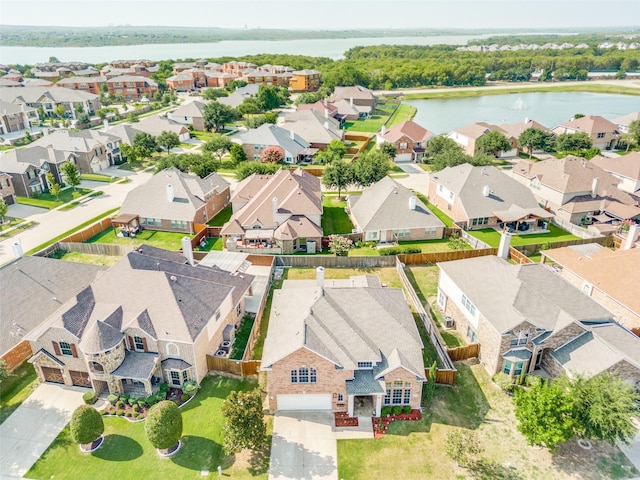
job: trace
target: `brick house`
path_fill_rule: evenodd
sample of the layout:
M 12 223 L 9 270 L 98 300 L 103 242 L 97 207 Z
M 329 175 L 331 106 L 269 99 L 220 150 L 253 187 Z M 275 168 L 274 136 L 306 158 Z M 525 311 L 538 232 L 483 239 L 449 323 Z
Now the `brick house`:
M 127 100 L 140 100 L 143 96 L 153 100 L 154 94 L 158 91 L 158 87 L 157 83 L 149 78 L 143 76 L 129 75 L 122 75 L 108 79 L 106 83 L 108 90 L 111 95 L 120 95 Z
M 618 188 L 623 191 L 640 197 L 640 151 L 631 152 L 626 155 L 615 158 L 610 158 L 598 155 L 591 159 L 590 163 L 599 167 L 619 179 Z
M 6 173 L 0 173 L 0 198 L 2 198 L 7 205 L 11 205 L 15 203 L 16 199 L 15 190 L 13 184 L 12 179 L 10 175 Z
M 75 120 L 78 114 L 78 110 L 85 112 L 92 116 L 101 106 L 99 95 L 79 90 L 62 87 L 25 86 L 21 88 L 0 88 L 0 101 L 21 105 L 37 109 L 41 107 L 46 116 L 54 116 L 57 108 L 62 107 L 67 118 Z
M 434 134 L 413 121 L 409 120 L 393 126 L 387 129 L 384 125 L 376 136 L 376 144 L 378 149 L 385 142 L 392 144 L 396 147 L 396 154 L 394 158 L 394 162 L 405 161 L 420 162 L 425 154 L 425 149 L 430 141 L 434 136 Z
M 478 150 L 476 144 L 479 139 L 492 131 L 496 131 L 506 136 L 511 145 L 511 149 L 517 148 L 517 140 L 510 136 L 508 132 L 496 125 L 492 125 L 485 122 L 478 122 L 459 128 L 447 134 L 447 137 L 453 140 L 464 149 L 465 153 L 472 156 L 476 154 Z
M 269 147 L 276 147 L 282 150 L 284 158 L 284 162 L 288 164 L 296 164 L 303 160 L 309 160 L 318 150 L 311 147 L 310 143 L 294 131 L 270 123 L 266 123 L 257 128 L 235 134 L 231 138 L 235 143 L 239 143 L 243 148 L 248 160 L 259 160 L 264 150 Z
M 566 134 L 574 134 L 580 132 L 586 132 L 593 141 L 593 146 L 602 149 L 610 149 L 615 148 L 619 141 L 620 133 L 618 129 L 618 125 L 600 116 L 594 115 L 588 115 L 560 124 L 551 130 L 555 135 Z
M 440 275 L 438 284 L 437 305 L 455 320 L 455 328 L 462 337 L 481 344 L 480 361 L 491 376 L 500 371 L 514 377 L 542 369 L 552 376 L 580 374 L 593 375 L 606 371 L 617 373 L 634 382 L 640 380 L 640 339 L 613 320 L 612 314 L 548 267 L 541 264 L 514 265 L 499 257 L 488 256 L 470 259 L 439 263 Z
M 373 111 L 377 104 L 377 98 L 372 91 L 360 85 L 354 86 L 336 86 L 333 95 L 329 98 L 330 102 L 335 103 L 339 102 L 343 100 L 350 102 L 353 105 L 364 107 L 369 107 Z
M 347 208 L 351 219 L 357 231 L 362 234 L 362 241 L 391 242 L 406 240 L 436 239 L 443 237 L 445 225 L 411 191 L 388 176 L 366 188 L 361 195 L 349 195 L 347 201 Z
M 0 135 L 4 135 L 8 133 L 17 132 L 22 130 L 29 129 L 34 125 L 39 123 L 38 113 L 36 108 L 28 107 L 24 104 L 18 105 L 8 102 L 0 101 Z
M 155 174 L 150 180 L 140 185 L 127 194 L 120 210 L 120 214 L 138 215 L 142 227 L 151 230 L 174 231 L 194 234 L 196 224 L 205 224 L 224 208 L 230 201 L 230 185 L 226 180 L 214 173 L 204 178 L 181 172 L 177 168 L 172 167 Z
M 192 91 L 195 87 L 195 82 L 193 76 L 185 72 L 182 72 L 169 77 L 165 80 L 168 88 L 173 91 L 179 92 Z
M 194 130 L 203 131 L 205 130 L 204 121 L 204 112 L 206 104 L 200 101 L 194 100 L 195 101 L 184 104 L 167 114 L 167 118 L 172 121 L 181 124 L 193 126 Z
M 304 69 L 291 72 L 291 78 L 289 82 L 289 88 L 291 92 L 304 92 L 315 91 L 319 89 L 322 83 L 321 80 L 321 74 L 319 71 L 311 69 Z
M 409 405 L 413 408 L 420 408 L 422 385 L 426 380 L 422 352 L 423 346 L 414 320 L 401 289 L 383 288 L 376 276 L 363 276 L 342 280 L 324 280 L 324 268 L 318 267 L 316 281 L 285 280 L 281 289 L 274 291 L 269 327 L 265 341 L 261 369 L 267 373 L 268 408 L 271 412 L 295 410 L 323 410 L 348 412 L 349 416 L 379 416 L 383 405 Z
M 231 200 L 233 213 L 229 221 L 222 227 L 221 234 L 226 249 L 256 251 L 251 249 L 270 248 L 281 253 L 292 253 L 306 250 L 310 240 L 321 245 L 322 233 L 321 218 L 323 210 L 320 179 L 299 168 L 294 171 L 282 169 L 273 175 L 252 175 L 238 184 Z
M 314 148 L 324 150 L 333 140 L 344 141 L 344 130 L 340 128 L 340 122 L 332 117 L 326 111 L 324 114 L 312 109 L 306 110 L 299 110 L 293 113 L 285 114 L 282 125 L 285 129 L 293 132 L 309 143 L 310 148 Z
M 238 324 L 244 312 L 244 297 L 250 290 L 252 275 L 232 275 L 220 269 L 187 264 L 181 254 L 143 245 L 123 258 L 56 311 L 26 337 L 35 353 L 31 359 L 40 380 L 71 385 L 91 387 L 98 393 L 104 392 L 147 396 L 157 391 L 161 381 L 178 388 L 187 380 L 201 381 L 208 372 L 207 354 L 218 349 L 223 340 L 225 330 Z
M 78 90 L 98 95 L 101 94 L 102 85 L 106 85 L 107 78 L 103 76 L 91 77 L 86 77 L 72 76 L 70 77 L 61 79 L 55 83 L 55 87 L 65 87 L 74 90 Z

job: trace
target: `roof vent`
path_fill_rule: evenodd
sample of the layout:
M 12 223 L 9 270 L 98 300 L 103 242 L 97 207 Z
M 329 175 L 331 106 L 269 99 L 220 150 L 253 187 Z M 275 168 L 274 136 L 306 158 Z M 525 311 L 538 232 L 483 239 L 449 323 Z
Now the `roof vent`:
M 485 197 L 489 197 L 491 193 L 491 190 L 489 185 L 485 185 L 483 188 L 483 194 Z
M 171 275 L 173 276 L 170 276 L 170 280 L 173 282 L 176 282 L 177 281 L 177 277 L 175 275 Z

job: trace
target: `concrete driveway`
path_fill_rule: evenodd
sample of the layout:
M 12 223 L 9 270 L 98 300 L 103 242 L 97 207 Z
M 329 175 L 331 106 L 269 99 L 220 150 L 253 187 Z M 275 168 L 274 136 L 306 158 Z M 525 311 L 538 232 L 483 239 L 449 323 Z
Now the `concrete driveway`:
M 88 389 L 50 384 L 41 384 L 27 399 L 0 427 L 0 474 L 2 479 L 22 478 L 25 474 L 44 452 L 70 420 L 71 414 L 76 407 L 83 403 L 82 396 Z
M 336 438 L 333 428 L 334 415 L 330 412 L 287 412 L 276 414 L 274 419 L 271 456 L 269 472 L 269 480 L 317 479 L 328 480 L 337 480 L 337 447 Z

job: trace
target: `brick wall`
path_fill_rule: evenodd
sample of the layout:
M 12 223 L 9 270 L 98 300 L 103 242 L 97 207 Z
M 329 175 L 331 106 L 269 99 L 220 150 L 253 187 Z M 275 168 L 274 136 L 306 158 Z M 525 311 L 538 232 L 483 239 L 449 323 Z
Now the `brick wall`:
M 33 353 L 30 342 L 24 340 L 18 344 L 8 351 L 2 355 L 2 358 L 5 362 L 5 367 L 8 371 L 12 371 L 14 369 L 27 359 L 32 356 Z

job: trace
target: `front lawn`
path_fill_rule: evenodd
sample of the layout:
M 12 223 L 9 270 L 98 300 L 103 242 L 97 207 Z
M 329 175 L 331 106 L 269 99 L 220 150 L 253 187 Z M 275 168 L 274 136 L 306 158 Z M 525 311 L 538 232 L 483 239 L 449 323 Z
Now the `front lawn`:
M 530 234 L 520 235 L 514 234 L 511 238 L 511 246 L 518 246 L 538 244 L 542 244 L 576 240 L 580 240 L 578 237 L 567 232 L 554 225 L 550 224 L 548 226 L 549 233 Z M 494 248 L 498 248 L 501 234 L 494 229 L 481 229 L 479 230 L 469 230 L 468 233 Z
M 27 474 L 28 479 L 56 479 L 105 478 L 126 479 L 137 478 L 146 479 L 167 478 L 174 479 L 201 478 L 203 469 L 214 473 L 220 464 L 226 477 L 244 479 L 267 479 L 270 439 L 265 451 L 254 455 L 243 453 L 234 457 L 225 456 L 222 451 L 222 428 L 224 420 L 221 411 L 222 403 L 232 390 L 244 391 L 256 388 L 256 381 L 232 379 L 218 376 L 204 378 L 201 388 L 194 399 L 182 408 L 183 428 L 182 447 L 172 458 L 161 458 L 146 438 L 144 430 L 145 422 L 133 423 L 118 417 L 105 417 L 105 441 L 101 448 L 91 454 L 83 454 L 71 440 L 68 425 Z
M 337 196 L 325 196 L 323 198 L 323 212 L 321 222 L 323 232 L 325 236 L 336 234 L 350 234 L 353 228 L 353 225 L 345 209 L 347 202 L 338 198 Z
M 115 230 L 109 227 L 108 229 L 96 235 L 85 243 L 96 243 L 109 244 L 130 245 L 137 246 L 144 243 L 153 246 L 169 250 L 177 250 L 181 248 L 181 239 L 185 236 L 191 236 L 187 234 L 179 232 L 168 232 L 149 230 L 143 230 L 133 238 L 129 237 L 120 237 L 116 236 Z
M 420 421 L 393 422 L 384 438 L 373 440 L 338 440 L 338 477 L 352 480 L 398 478 L 399 469 L 404 480 L 425 479 L 449 480 L 469 478 L 488 480 L 500 479 L 521 480 L 546 478 L 557 480 L 606 478 L 611 479 L 630 478 L 638 474 L 618 448 L 605 443 L 593 442 L 592 450 L 582 450 L 575 440 L 562 445 L 553 453 L 545 449 L 538 450 L 527 445 L 525 439 L 517 430 L 512 399 L 495 386 L 482 366 L 459 362 L 457 382 L 454 387 L 438 386 L 434 397 Z M 471 469 L 459 468 L 445 453 L 447 433 L 460 429 L 477 434 L 484 462 Z
M 210 220 L 207 223 L 207 225 L 212 226 L 222 226 L 229 221 L 232 215 L 232 205 L 230 204 L 222 210 Z
M 69 187 L 62 190 L 58 198 L 48 193 L 42 193 L 37 196 L 37 198 L 31 198 L 18 196 L 17 199 L 18 203 L 42 208 L 53 209 L 65 203 L 70 202 L 78 198 L 91 192 L 93 190 L 80 188 L 74 190 L 73 188 Z
M 13 371 L 5 380 L 0 383 L 0 424 L 4 422 L 26 399 L 32 392 L 36 385 L 37 381 L 37 376 L 33 365 L 25 361 Z
M 116 182 L 122 178 L 100 174 L 92 173 L 85 173 L 80 176 L 82 180 L 91 181 L 110 183 Z

